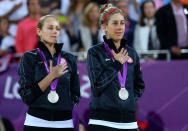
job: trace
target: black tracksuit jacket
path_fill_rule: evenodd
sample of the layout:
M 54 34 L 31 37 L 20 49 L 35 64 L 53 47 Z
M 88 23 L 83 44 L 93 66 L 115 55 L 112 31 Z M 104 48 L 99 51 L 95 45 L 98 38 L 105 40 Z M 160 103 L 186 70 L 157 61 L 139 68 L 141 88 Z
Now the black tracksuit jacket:
M 61 51 L 62 45 L 63 44 L 55 44 L 56 52 L 53 56 L 53 58 L 46 46 L 41 42 L 38 43 L 40 49 L 43 51 L 49 66 L 49 61 L 52 60 L 54 66 L 57 64 L 58 54 L 61 53 L 61 57 L 65 58 L 67 62 L 68 68 L 68 72 L 59 78 L 57 85 L 56 90 L 59 96 L 59 100 L 57 103 L 53 104 L 48 101 L 47 96 L 49 94 L 50 90 L 50 85 L 44 92 L 39 88 L 38 83 L 47 76 L 47 74 L 45 66 L 37 49 L 24 53 L 22 57 L 21 56 L 21 61 L 18 68 L 19 80 L 19 84 L 21 87 L 19 91 L 19 93 L 24 103 L 28 105 L 29 107 L 28 114 L 40 118 L 47 120 L 56 121 L 63 120 L 67 120 L 72 118 L 72 112 L 73 106 L 79 102 L 80 92 L 80 88 L 79 77 L 77 72 L 77 68 L 76 59 L 73 55 L 64 51 Z
M 145 86 L 140 68 L 139 58 L 135 50 L 127 45 L 125 39 L 122 38 L 120 48 L 117 50 L 112 40 L 113 39 L 107 39 L 104 36 L 104 41 L 108 44 L 110 48 L 115 50 L 117 54 L 123 47 L 128 51 L 128 55 L 132 58 L 133 62 L 127 64 L 128 69 L 127 70 L 126 84 L 125 86 L 129 93 L 128 99 L 124 101 L 119 98 L 118 93 L 121 87 L 118 78 L 118 71 L 122 71 L 123 65 L 119 62 L 115 60 L 114 63 L 110 58 L 110 57 L 104 47 L 104 43 L 99 44 L 89 49 L 87 57 L 87 69 L 91 85 L 92 98 L 90 104 L 91 114 L 90 118 L 93 119 L 110 121 L 117 122 L 136 122 L 136 100 L 142 96 Z

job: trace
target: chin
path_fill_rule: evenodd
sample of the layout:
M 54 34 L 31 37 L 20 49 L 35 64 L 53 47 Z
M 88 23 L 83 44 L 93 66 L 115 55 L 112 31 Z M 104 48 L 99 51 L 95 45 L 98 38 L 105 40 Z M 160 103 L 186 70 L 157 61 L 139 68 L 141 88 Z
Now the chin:
M 119 41 L 124 37 L 122 36 L 117 36 L 119 37 L 115 37 L 114 39 L 115 41 Z
M 51 41 L 53 40 L 49 41 L 49 43 L 53 43 L 53 44 L 58 42 L 56 41 Z

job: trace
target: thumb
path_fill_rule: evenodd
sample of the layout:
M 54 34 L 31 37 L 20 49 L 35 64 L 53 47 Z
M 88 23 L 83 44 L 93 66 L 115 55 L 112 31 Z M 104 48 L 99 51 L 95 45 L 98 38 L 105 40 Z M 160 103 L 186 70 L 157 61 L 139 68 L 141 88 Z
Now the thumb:
M 112 48 L 112 53 L 115 58 L 117 55 L 113 49 Z
M 116 54 L 112 48 L 112 53 L 113 55 Z
M 53 66 L 53 63 L 51 59 L 50 62 L 50 71 Z

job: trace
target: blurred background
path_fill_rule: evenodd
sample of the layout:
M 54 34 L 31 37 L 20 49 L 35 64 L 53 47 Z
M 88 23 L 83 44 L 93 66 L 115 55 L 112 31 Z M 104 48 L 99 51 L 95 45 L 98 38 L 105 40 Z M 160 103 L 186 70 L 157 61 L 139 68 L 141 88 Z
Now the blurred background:
M 57 16 L 61 25 L 61 33 L 57 43 L 64 43 L 63 50 L 70 52 L 77 57 L 79 72 L 80 72 L 81 96 L 80 103 L 74 108 L 73 113 L 74 123 L 76 131 L 82 131 L 87 130 L 87 125 L 90 113 L 89 109 L 90 93 L 90 84 L 86 69 L 87 50 L 92 46 L 102 42 L 104 33 L 99 24 L 99 9 L 102 4 L 111 3 L 121 9 L 126 19 L 126 28 L 124 36 L 128 41 L 128 44 L 137 51 L 140 57 L 141 64 L 141 68 L 146 86 L 145 92 L 141 99 L 137 101 L 137 119 L 140 131 L 188 131 L 188 106 L 187 102 L 188 96 L 188 12 L 188 0 L 0 0 L 0 131 L 20 131 L 22 130 L 27 108 L 22 102 L 18 93 L 19 88 L 17 70 L 20 58 L 24 52 L 37 48 L 37 43 L 38 39 L 36 29 L 38 21 L 43 15 L 52 14 Z

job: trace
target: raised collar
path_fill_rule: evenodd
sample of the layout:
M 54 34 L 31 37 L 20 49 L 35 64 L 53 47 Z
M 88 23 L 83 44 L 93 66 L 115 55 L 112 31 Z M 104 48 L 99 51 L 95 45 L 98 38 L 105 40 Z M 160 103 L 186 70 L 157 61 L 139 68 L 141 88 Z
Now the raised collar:
M 116 53 L 120 52 L 123 47 L 125 47 L 126 43 L 127 45 L 127 40 L 124 38 L 121 39 L 120 45 L 119 49 L 116 49 L 115 45 L 112 39 L 107 39 L 105 35 L 103 36 L 104 42 L 106 42 L 108 44 L 109 48 L 114 50 Z
M 43 51 L 46 57 L 48 57 L 52 58 L 51 54 L 48 49 L 43 42 L 39 41 L 38 40 L 38 45 L 39 49 Z M 56 42 L 55 45 L 54 44 L 56 51 L 57 52 L 53 55 L 57 56 L 59 56 L 57 55 L 61 52 L 63 45 L 63 43 L 57 44 Z

